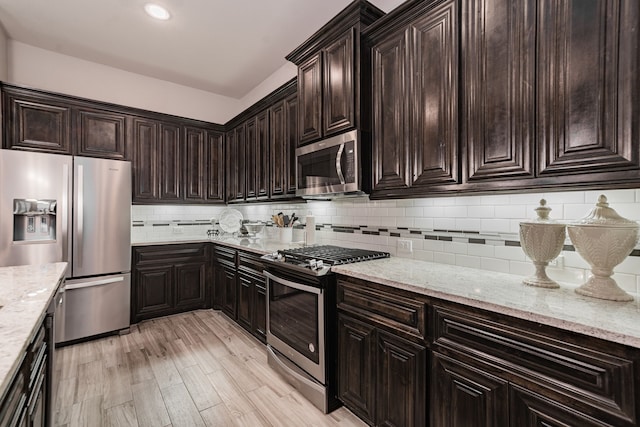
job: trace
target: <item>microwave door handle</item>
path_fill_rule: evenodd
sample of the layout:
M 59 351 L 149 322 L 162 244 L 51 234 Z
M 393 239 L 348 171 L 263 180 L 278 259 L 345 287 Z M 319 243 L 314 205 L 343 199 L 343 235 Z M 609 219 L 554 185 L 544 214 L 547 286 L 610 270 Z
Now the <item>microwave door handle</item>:
M 341 184 L 345 186 L 345 181 L 343 173 L 342 174 L 341 162 L 344 151 L 344 143 L 339 145 L 339 149 L 336 156 L 336 171 Z

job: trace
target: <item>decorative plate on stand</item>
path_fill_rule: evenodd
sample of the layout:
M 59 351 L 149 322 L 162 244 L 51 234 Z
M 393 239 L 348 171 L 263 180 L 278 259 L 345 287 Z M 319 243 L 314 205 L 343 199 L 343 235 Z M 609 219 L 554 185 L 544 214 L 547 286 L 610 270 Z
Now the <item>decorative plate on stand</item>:
M 230 233 L 234 233 L 240 230 L 243 220 L 243 216 L 239 210 L 228 208 L 222 211 L 219 218 L 219 224 L 221 229 L 225 232 Z

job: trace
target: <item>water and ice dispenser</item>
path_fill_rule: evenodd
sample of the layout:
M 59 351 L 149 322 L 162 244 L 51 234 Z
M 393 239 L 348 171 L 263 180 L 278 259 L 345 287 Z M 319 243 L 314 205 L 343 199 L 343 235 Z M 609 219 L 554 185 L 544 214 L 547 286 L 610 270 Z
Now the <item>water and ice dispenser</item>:
M 13 242 L 50 241 L 56 241 L 56 216 L 57 204 L 56 200 L 46 199 L 37 200 L 35 199 L 13 199 Z

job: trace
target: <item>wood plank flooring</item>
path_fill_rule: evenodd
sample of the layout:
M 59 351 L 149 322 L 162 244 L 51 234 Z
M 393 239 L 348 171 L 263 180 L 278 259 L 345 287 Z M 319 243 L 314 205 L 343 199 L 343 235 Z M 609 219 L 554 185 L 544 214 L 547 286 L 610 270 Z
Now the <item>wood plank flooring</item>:
M 131 328 L 131 334 L 104 338 L 58 349 L 56 355 L 56 367 L 60 378 L 56 402 L 55 426 L 125 427 L 238 426 L 256 427 L 265 426 L 366 426 L 363 422 L 343 407 L 327 415 L 321 413 L 268 367 L 265 346 L 218 311 L 201 310 L 139 323 Z

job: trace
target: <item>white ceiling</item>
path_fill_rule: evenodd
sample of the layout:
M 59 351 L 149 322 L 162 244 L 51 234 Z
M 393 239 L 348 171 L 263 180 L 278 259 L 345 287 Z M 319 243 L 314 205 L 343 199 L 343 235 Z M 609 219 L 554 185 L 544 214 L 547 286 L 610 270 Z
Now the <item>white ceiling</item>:
M 239 99 L 285 64 L 284 56 L 293 50 L 349 4 L 351 0 L 154 0 L 165 7 L 173 14 L 169 21 L 157 21 L 147 16 L 142 6 L 150 0 L 0 0 L 0 20 L 10 39 L 52 51 L 214 93 Z M 369 0 L 387 13 L 404 0 Z

